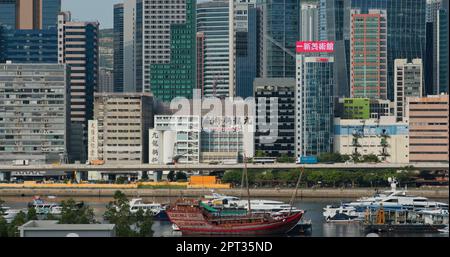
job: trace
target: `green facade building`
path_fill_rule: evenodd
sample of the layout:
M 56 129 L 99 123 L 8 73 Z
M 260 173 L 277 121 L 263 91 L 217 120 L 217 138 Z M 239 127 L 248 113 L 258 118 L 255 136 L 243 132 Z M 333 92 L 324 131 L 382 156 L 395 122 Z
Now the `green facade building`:
M 344 98 L 343 109 L 343 119 L 369 119 L 370 117 L 370 99 L 368 98 Z
M 170 62 L 166 63 L 151 64 L 150 69 L 150 77 L 151 91 L 155 97 L 165 102 L 169 102 L 176 97 L 181 97 L 192 98 L 193 89 L 196 88 L 196 0 L 186 0 L 186 19 L 185 23 L 179 24 L 170 24 Z

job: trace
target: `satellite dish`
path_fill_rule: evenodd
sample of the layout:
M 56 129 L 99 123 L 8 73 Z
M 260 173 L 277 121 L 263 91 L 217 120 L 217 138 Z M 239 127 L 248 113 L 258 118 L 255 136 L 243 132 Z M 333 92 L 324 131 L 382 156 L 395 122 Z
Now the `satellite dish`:
M 365 236 L 367 237 L 379 237 L 379 235 L 375 233 L 370 233 Z

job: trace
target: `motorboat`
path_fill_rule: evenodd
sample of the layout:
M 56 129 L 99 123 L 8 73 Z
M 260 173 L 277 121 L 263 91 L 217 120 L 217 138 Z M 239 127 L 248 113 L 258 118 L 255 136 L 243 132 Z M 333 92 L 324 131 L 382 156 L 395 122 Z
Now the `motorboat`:
M 168 219 L 165 206 L 159 203 L 144 203 L 142 198 L 135 198 L 130 201 L 129 206 L 130 204 L 130 212 L 133 213 L 137 213 L 141 208 L 145 213 L 150 212 L 152 216 L 156 219 Z
M 389 178 L 388 180 L 391 184 L 391 190 L 386 191 L 383 193 L 378 193 L 371 197 L 364 197 L 352 202 L 342 203 L 338 206 L 332 205 L 327 205 L 324 209 L 323 215 L 327 220 L 332 219 L 335 214 L 342 213 L 351 216 L 357 216 L 358 219 L 364 218 L 364 214 L 367 209 L 377 209 L 381 207 L 387 210 L 413 210 L 417 211 L 422 210 L 433 210 L 437 209 L 448 210 L 448 205 L 447 203 L 432 201 L 424 197 L 407 195 L 407 190 L 397 190 L 398 183 L 396 179 Z
M 253 213 L 271 213 L 275 215 L 289 212 L 294 213 L 302 212 L 302 210 L 281 201 L 270 200 L 258 199 L 251 199 L 250 202 L 250 208 Z M 227 209 L 242 209 L 249 210 L 249 204 L 248 200 L 242 200 L 237 197 L 218 194 L 213 194 L 214 197 L 207 198 L 207 200 L 203 202 L 216 208 Z
M 448 234 L 449 232 L 449 225 L 446 226 L 446 227 L 442 229 L 438 229 L 439 232 L 441 233 Z
M 27 210 L 19 209 L 12 209 L 9 207 L 4 206 L 0 207 L 2 210 L 2 216 L 9 224 L 20 212 L 27 213 Z
M 33 208 L 36 210 L 36 214 L 41 215 L 45 215 L 49 214 L 56 215 L 60 215 L 62 211 L 62 207 L 58 203 L 48 202 L 45 201 L 39 197 L 35 197 L 32 202 L 31 201 L 28 205 L 29 208 Z

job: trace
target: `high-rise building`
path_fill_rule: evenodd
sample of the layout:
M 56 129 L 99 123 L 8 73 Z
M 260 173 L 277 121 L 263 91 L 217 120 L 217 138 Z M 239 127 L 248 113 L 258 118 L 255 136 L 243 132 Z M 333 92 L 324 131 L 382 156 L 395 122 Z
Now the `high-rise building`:
M 67 64 L 70 68 L 70 79 L 71 99 L 70 103 L 71 109 L 71 125 L 69 159 L 71 161 L 79 161 L 84 162 L 87 157 L 87 130 L 88 120 L 91 120 L 93 116 L 93 109 L 94 93 L 98 88 L 98 67 L 99 63 L 98 44 L 99 22 L 79 22 L 71 21 L 70 13 L 61 13 L 58 17 L 58 62 Z
M 256 103 L 256 122 L 255 145 L 255 150 L 261 150 L 269 156 L 277 156 L 286 155 L 291 157 L 295 155 L 295 93 L 296 83 L 294 78 L 256 78 L 254 82 L 254 95 Z
M 123 3 L 119 3 L 114 5 L 114 29 L 113 27 L 114 35 L 114 66 L 114 92 L 124 92 L 124 7 Z
M 295 97 L 295 123 L 296 135 L 295 140 L 297 157 L 306 156 L 316 156 L 322 153 L 332 152 L 333 146 L 334 91 L 334 57 L 329 55 L 333 50 L 333 44 L 330 42 L 297 42 L 297 71 Z
M 16 1 L 18 0 L 0 0 L 0 26 L 6 26 L 13 29 L 16 27 Z
M 365 14 L 358 9 L 352 9 L 351 14 L 350 49 L 350 86 L 351 90 L 350 97 L 362 98 L 387 99 L 387 38 L 386 11 L 371 9 Z
M 299 39 L 300 35 L 300 0 L 268 0 L 261 3 L 262 12 L 261 27 L 262 43 L 261 61 L 262 77 L 268 78 L 287 77 L 293 78 L 296 77 L 296 52 L 295 54 L 296 43 Z
M 57 35 L 58 37 L 57 29 L 53 28 L 44 30 L 21 30 L 11 29 L 4 27 L 0 27 L 0 63 L 9 60 L 15 63 L 58 63 L 58 42 Z
M 409 139 L 409 154 L 410 162 L 449 162 L 449 95 L 436 95 L 423 98 L 408 98 L 408 104 L 406 110 L 410 128 Z
M 442 0 L 427 0 L 426 20 L 427 22 L 427 40 L 425 74 L 426 75 L 425 82 L 426 87 L 425 92 L 430 95 L 444 93 L 448 93 L 449 74 L 448 73 L 449 66 L 448 37 L 449 30 L 448 17 L 448 10 L 445 9 Z
M 197 3 L 197 31 L 203 33 L 204 37 L 204 57 L 203 61 L 204 69 L 203 79 L 204 83 L 202 92 L 205 97 L 213 96 L 220 97 L 228 97 L 230 92 L 229 87 L 229 26 L 230 22 L 229 17 L 229 1 L 207 1 L 209 2 Z
M 301 24 L 300 40 L 303 41 L 315 41 L 319 40 L 319 9 L 317 5 L 315 4 L 302 4 L 301 7 L 301 21 L 300 26 Z
M 147 143 L 148 137 L 148 131 L 153 125 L 153 97 L 147 93 L 96 93 L 95 97 L 94 118 L 90 120 L 89 135 L 89 160 L 103 160 L 107 163 L 148 163 L 148 147 Z M 91 144 L 98 146 L 93 148 Z
M 70 118 L 70 112 L 67 104 L 70 100 L 70 94 L 68 80 L 69 75 L 65 65 L 57 64 L 21 64 L 8 63 L 0 65 L 0 159 L 0 164 L 11 165 L 17 160 L 26 161 L 30 164 L 48 164 L 60 161 L 64 162 L 67 153 L 68 133 Z
M 99 77 L 98 90 L 96 90 L 100 93 L 109 92 L 114 92 L 113 83 L 113 71 L 112 69 L 104 68 L 100 68 L 99 71 Z
M 170 101 L 176 97 L 183 97 L 192 98 L 193 89 L 196 88 L 196 0 L 168 0 L 163 2 L 159 0 L 144 0 L 143 5 L 144 13 L 143 22 L 144 26 L 143 35 L 143 92 L 152 92 L 155 97 L 166 102 Z
M 203 32 L 197 32 L 196 37 L 196 48 L 197 46 L 196 52 L 197 58 L 196 62 L 197 68 L 197 89 L 201 90 L 201 94 L 204 95 L 204 74 L 205 44 L 205 37 Z
M 397 119 L 399 121 L 403 120 L 406 116 L 405 107 L 407 102 L 406 101 L 408 97 L 422 97 L 423 87 L 423 65 L 421 59 L 414 59 L 409 64 L 407 59 L 397 59 L 394 64 L 395 70 L 395 98 L 394 102 L 395 107 L 394 112 Z
M 349 70 L 350 64 L 349 51 L 345 50 L 349 48 L 349 36 L 350 22 L 350 1 L 346 0 L 319 0 L 319 36 L 322 41 L 326 40 L 335 42 L 335 56 L 334 75 L 336 83 L 335 88 L 335 95 L 339 97 L 350 97 Z
M 256 5 L 257 0 L 249 0 L 245 1 L 239 0 L 235 0 L 230 2 L 230 17 L 232 17 L 232 22 L 234 26 L 230 27 L 230 45 L 234 45 L 234 47 L 230 49 L 230 60 L 233 60 L 230 64 L 230 95 L 245 98 L 253 96 L 253 80 L 260 75 L 260 30 L 261 8 Z
M 387 83 L 388 89 L 387 91 L 388 99 L 394 100 L 394 59 L 407 59 L 411 60 L 417 58 L 424 59 L 426 40 L 426 0 L 351 0 L 351 9 L 360 9 L 362 13 L 367 13 L 369 9 L 385 10 L 387 15 L 387 76 L 388 78 Z M 351 48 L 347 48 L 348 54 Z
M 58 14 L 61 10 L 61 0 L 2 0 L 0 3 L 0 25 L 7 25 L 10 29 L 31 30 L 40 30 L 52 27 L 56 28 L 57 24 L 57 18 Z
M 128 0 L 123 3 L 123 5 L 117 5 L 115 11 L 115 18 L 117 23 L 115 29 L 115 35 L 118 41 L 117 48 L 118 52 L 117 59 L 118 76 L 123 75 L 123 92 L 142 92 L 142 39 L 143 19 L 142 0 Z

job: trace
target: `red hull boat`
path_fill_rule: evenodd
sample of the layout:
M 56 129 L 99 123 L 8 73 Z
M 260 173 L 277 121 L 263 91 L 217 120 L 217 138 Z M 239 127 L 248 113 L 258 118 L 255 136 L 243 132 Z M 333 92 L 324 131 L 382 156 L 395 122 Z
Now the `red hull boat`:
M 184 200 L 178 202 L 166 211 L 171 222 L 177 225 L 181 232 L 185 235 L 201 235 L 246 236 L 269 235 L 280 235 L 285 234 L 295 227 L 302 217 L 304 212 L 300 212 L 289 214 L 282 216 L 274 217 L 268 214 L 256 215 L 239 215 L 215 216 L 200 207 L 198 203 Z

